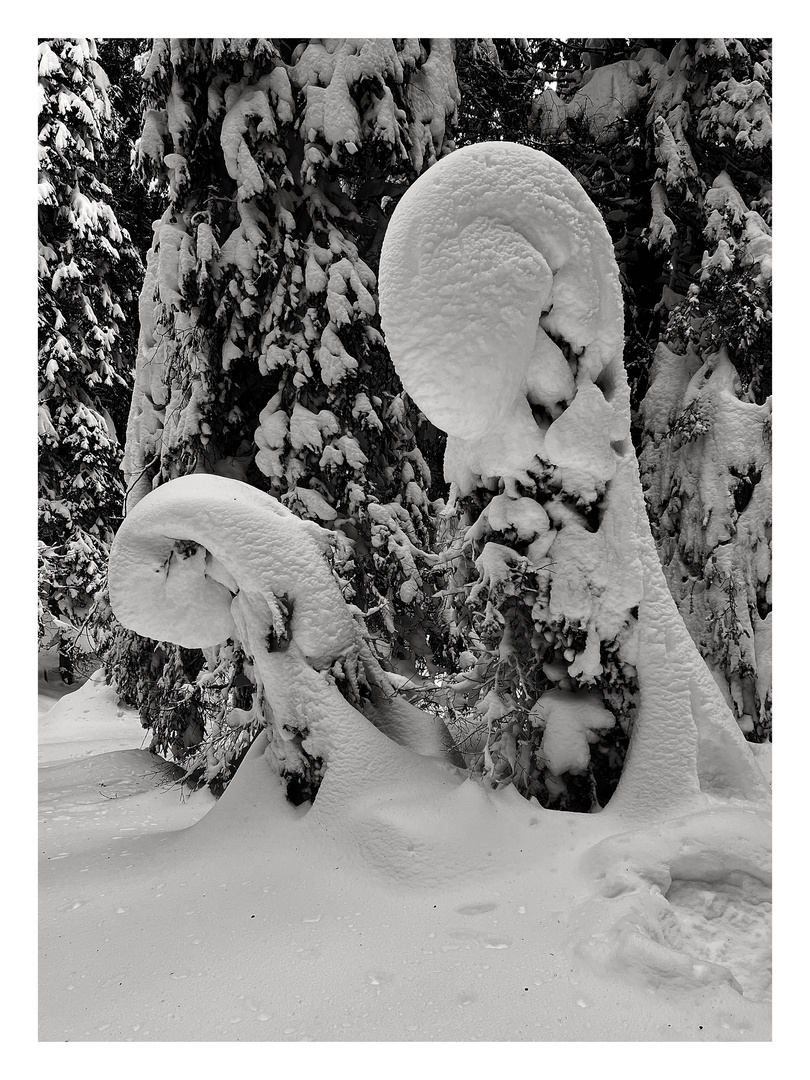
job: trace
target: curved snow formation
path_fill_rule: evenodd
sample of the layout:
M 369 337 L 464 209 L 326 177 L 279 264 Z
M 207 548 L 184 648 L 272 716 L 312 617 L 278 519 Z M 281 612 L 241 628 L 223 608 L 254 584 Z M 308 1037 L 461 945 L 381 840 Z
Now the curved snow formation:
M 272 497 L 240 481 L 209 475 L 192 475 L 173 480 L 144 496 L 125 518 L 112 546 L 109 568 L 110 603 L 120 623 L 148 638 L 171 641 L 187 648 L 207 648 L 237 637 L 252 662 L 258 691 L 254 704 L 268 722 L 269 745 L 284 775 L 301 774 L 313 760 L 327 763 L 343 748 L 369 760 L 379 756 L 382 733 L 416 753 L 446 756 L 451 742 L 445 729 L 432 717 L 399 698 L 367 646 L 363 628 L 345 602 L 324 556 L 332 535 L 313 522 L 302 520 Z M 362 714 L 348 702 L 339 685 L 363 706 Z
M 432 422 L 448 433 L 444 475 L 461 495 L 495 484 L 514 512 L 504 515 L 534 530 L 528 550 L 550 564 L 550 599 L 546 615 L 569 618 L 587 626 L 588 644 L 567 668 L 571 677 L 587 680 L 600 672 L 599 641 L 619 640 L 623 659 L 637 669 L 639 706 L 621 782 L 610 804 L 610 811 L 650 818 L 705 802 L 706 795 L 767 801 L 769 790 L 718 688 L 688 634 L 666 586 L 648 523 L 630 433 L 629 391 L 623 364 L 623 304 L 611 239 L 598 212 L 576 180 L 562 165 L 543 153 L 509 142 L 467 146 L 440 160 L 411 186 L 396 208 L 383 245 L 380 269 L 380 310 L 388 348 L 405 388 Z M 525 516 L 525 489 L 534 490 L 545 475 L 558 493 L 545 503 L 546 514 Z M 599 508 L 597 529 L 576 509 L 583 506 Z M 511 553 L 492 543 L 483 552 L 491 561 Z

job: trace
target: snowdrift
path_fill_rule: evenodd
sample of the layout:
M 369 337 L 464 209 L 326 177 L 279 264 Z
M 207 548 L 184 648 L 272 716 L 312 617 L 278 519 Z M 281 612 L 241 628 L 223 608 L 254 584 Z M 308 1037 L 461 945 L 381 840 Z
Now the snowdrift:
M 403 776 L 392 769 L 374 786 L 318 812 L 324 790 L 310 810 L 290 806 L 262 736 L 217 804 L 205 791 L 182 799 L 178 787 L 162 783 L 145 751 L 92 752 L 97 743 L 81 726 L 87 709 L 104 719 L 89 683 L 61 703 L 61 725 L 75 725 L 75 759 L 43 766 L 40 884 L 40 1038 L 47 1041 L 490 1041 L 763 1040 L 769 1037 L 767 905 L 760 867 L 768 837 L 748 812 L 688 817 L 650 830 L 625 830 L 607 816 L 543 812 L 507 789 L 493 793 L 475 781 L 441 785 L 430 762 Z M 131 745 L 141 740 L 137 716 L 124 709 Z M 109 695 L 107 719 L 114 723 L 115 696 Z

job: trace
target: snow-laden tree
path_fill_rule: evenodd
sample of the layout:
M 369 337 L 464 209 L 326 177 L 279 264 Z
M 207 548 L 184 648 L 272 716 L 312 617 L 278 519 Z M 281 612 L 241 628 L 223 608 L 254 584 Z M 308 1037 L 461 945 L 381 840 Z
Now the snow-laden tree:
M 40 640 L 46 633 L 61 646 L 63 675 L 71 678 L 70 646 L 89 605 L 103 585 L 109 546 L 122 511 L 123 490 L 118 471 L 121 453 L 112 413 L 130 384 L 130 341 L 123 323 L 129 287 L 137 273 L 139 259 L 111 206 L 112 194 L 104 179 L 111 120 L 107 77 L 99 64 L 96 44 L 91 38 L 41 40 L 38 51 L 39 120 L 38 298 L 39 302 L 39 574 Z
M 546 803 L 571 774 L 587 774 L 598 735 L 630 721 L 630 749 L 618 789 L 595 831 L 599 840 L 617 832 L 596 860 L 618 863 L 617 852 L 644 849 L 667 828 L 666 866 L 688 851 L 680 837 L 700 835 L 736 851 L 744 836 L 757 837 L 746 872 L 765 875 L 766 846 L 757 811 L 768 803 L 768 787 L 717 686 L 687 632 L 665 582 L 648 523 L 630 433 L 629 393 L 622 361 L 623 317 L 620 287 L 609 235 L 597 211 L 571 175 L 553 159 L 517 144 L 493 143 L 463 148 L 439 162 L 412 186 L 398 205 L 382 249 L 381 308 L 386 338 L 404 384 L 449 438 L 445 469 L 458 499 L 485 506 L 462 540 L 476 552 L 478 575 L 465 606 L 482 614 L 469 633 L 476 654 L 459 690 L 476 696 L 488 730 L 483 750 L 485 776 L 496 785 L 515 779 Z M 325 557 L 335 539 L 328 529 L 298 516 L 272 496 L 233 478 L 197 475 L 173 479 L 146 494 L 128 514 L 116 537 L 110 559 L 110 602 L 124 626 L 187 648 L 210 648 L 237 637 L 249 658 L 255 693 L 248 713 L 263 719 L 267 736 L 257 740 L 252 767 L 264 760 L 286 779 L 288 799 L 314 799 L 314 826 L 358 837 L 356 821 L 369 822 L 361 842 L 397 866 L 423 822 L 413 806 L 404 835 L 387 816 L 386 778 L 393 772 L 425 779 L 431 798 L 453 799 L 462 778 L 446 765 L 448 739 L 442 725 L 390 692 L 393 683 L 375 658 L 362 614 L 347 604 Z M 611 687 L 626 695 L 636 684 L 635 709 L 620 709 Z M 658 857 L 658 895 L 668 885 Z
M 491 143 L 462 149 L 441 160 L 411 186 L 394 213 L 382 250 L 380 303 L 386 339 L 408 391 L 448 434 L 446 470 L 460 501 L 478 492 L 485 509 L 464 539 L 479 555 L 475 589 L 487 597 L 486 619 L 502 620 L 494 682 L 476 688 L 491 722 L 483 751 L 485 779 L 452 767 L 446 730 L 398 696 L 375 657 L 362 617 L 345 602 L 325 557 L 333 541 L 327 529 L 299 517 L 270 495 L 224 476 L 181 476 L 146 494 L 121 524 L 110 558 L 110 600 L 123 623 L 147 635 L 202 649 L 237 636 L 251 657 L 255 694 L 250 706 L 265 722 L 229 790 L 207 819 L 219 851 L 223 830 L 250 831 L 250 848 L 277 847 L 302 866 L 354 866 L 386 904 L 385 886 L 449 889 L 454 912 L 481 913 L 481 882 L 496 877 L 553 897 L 535 912 L 535 926 L 566 905 L 566 929 L 554 950 L 590 989 L 584 1007 L 599 984 L 691 998 L 745 1035 L 769 994 L 770 833 L 768 784 L 685 627 L 667 587 L 649 528 L 630 431 L 630 398 L 622 361 L 622 301 L 611 241 L 599 214 L 572 176 L 550 157 L 511 143 Z M 636 672 L 638 688 L 626 763 L 617 789 L 600 814 L 562 815 L 519 798 L 509 782 L 527 759 L 525 733 L 531 724 L 528 770 L 546 783 L 586 771 L 594 742 L 623 719 L 598 672 L 618 660 Z M 522 729 L 518 694 L 506 718 L 503 691 L 525 656 L 518 616 L 502 602 L 508 596 L 528 607 L 538 639 L 530 644 L 551 685 L 541 688 Z M 567 656 L 559 635 L 562 618 L 583 626 L 584 647 Z M 494 629 L 474 642 L 478 661 L 493 660 Z M 280 792 L 279 772 L 289 800 L 313 799 L 307 814 L 291 813 Z M 754 943 L 739 949 L 728 920 Z M 459 897 L 474 887 L 477 903 L 459 907 Z
M 127 230 L 136 248 L 144 257 L 153 240 L 152 223 L 165 209 L 165 197 L 158 184 L 150 182 L 135 166 L 135 147 L 141 132 L 144 88 L 141 72 L 151 52 L 151 40 L 132 38 L 99 38 L 96 43 L 100 62 L 109 80 L 108 94 L 112 112 L 109 128 L 110 136 L 105 171 L 106 182 L 114 193 L 116 215 L 121 226 Z M 138 332 L 138 299 L 143 280 L 144 268 L 142 264 L 127 313 L 127 323 L 131 328 L 136 348 Z M 130 400 L 129 394 L 124 401 L 122 428 L 126 429 Z
M 771 721 L 770 623 L 771 601 L 771 257 L 771 46 L 765 39 L 589 39 L 569 44 L 555 86 L 540 93 L 533 106 L 535 139 L 575 172 L 604 214 L 612 234 L 626 301 L 626 359 L 636 407 L 642 478 L 656 541 L 669 585 L 692 636 L 717 677 L 743 731 L 757 742 L 769 737 Z
M 616 784 L 609 757 L 630 737 L 630 753 L 612 806 L 645 807 L 644 814 L 674 807 L 687 791 L 747 798 L 765 790 L 752 754 L 691 639 L 665 583 L 647 520 L 630 432 L 630 400 L 623 360 L 623 304 L 612 242 L 599 213 L 571 174 L 549 156 L 505 141 L 466 146 L 432 168 L 403 196 L 387 233 L 381 261 L 381 309 L 386 340 L 404 386 L 428 417 L 448 434 L 445 468 L 458 528 L 449 552 L 459 569 L 446 601 L 456 640 L 467 647 L 451 693 L 476 714 L 468 758 L 495 785 L 512 783 L 544 804 L 584 809 L 605 805 Z
M 416 413 L 399 390 L 378 329 L 374 267 L 384 228 L 396 199 L 415 176 L 450 149 L 458 96 L 450 42 L 439 39 L 156 39 L 144 73 L 148 103 L 138 153 L 143 170 L 169 186 L 169 205 L 155 228 L 140 305 L 140 343 L 124 462 L 128 512 L 155 486 L 187 473 L 208 473 L 247 482 L 276 497 L 302 518 L 335 527 L 331 559 L 346 597 L 364 611 L 380 659 L 407 677 L 420 657 L 428 656 L 432 524 L 428 499 L 429 471 L 415 440 Z M 116 630 L 107 653 L 108 669 L 129 696 L 139 700 L 145 720 L 164 732 L 164 746 L 196 742 L 206 702 L 215 710 L 209 738 L 189 766 L 205 768 L 208 779 L 228 769 L 235 742 L 244 746 L 256 731 L 257 713 L 237 731 L 223 720 L 251 696 L 250 660 L 238 638 L 211 657 L 207 672 L 199 675 L 199 662 L 169 650 L 156 664 L 155 645 Z

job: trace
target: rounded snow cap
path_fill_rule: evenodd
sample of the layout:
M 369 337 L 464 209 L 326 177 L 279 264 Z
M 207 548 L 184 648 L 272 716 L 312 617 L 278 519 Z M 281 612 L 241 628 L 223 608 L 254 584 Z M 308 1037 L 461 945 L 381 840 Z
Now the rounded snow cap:
M 380 265 L 380 308 L 387 344 L 404 386 L 432 422 L 452 436 L 465 440 L 480 439 L 500 423 L 524 427 L 529 442 L 538 443 L 530 405 L 570 401 L 575 391 L 568 355 L 595 380 L 606 365 L 621 358 L 623 337 L 622 301 L 611 241 L 600 216 L 577 181 L 563 166 L 542 152 L 513 143 L 499 142 L 466 147 L 448 155 L 422 175 L 400 201 L 387 231 Z

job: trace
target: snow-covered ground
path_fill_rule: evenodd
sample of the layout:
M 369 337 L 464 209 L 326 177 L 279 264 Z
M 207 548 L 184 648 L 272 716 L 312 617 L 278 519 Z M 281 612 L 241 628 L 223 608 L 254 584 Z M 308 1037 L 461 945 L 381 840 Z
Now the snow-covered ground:
M 769 891 L 734 837 L 762 839 L 747 811 L 719 807 L 694 820 L 621 833 L 611 816 L 544 812 L 511 791 L 489 792 L 476 781 L 461 782 L 432 763 L 346 798 L 341 820 L 287 805 L 257 743 L 220 801 L 203 792 L 183 796 L 165 764 L 146 751 L 138 719 L 97 676 L 55 703 L 40 719 L 40 1039 L 44 1041 L 694 1041 L 758 1041 L 770 1038 Z

